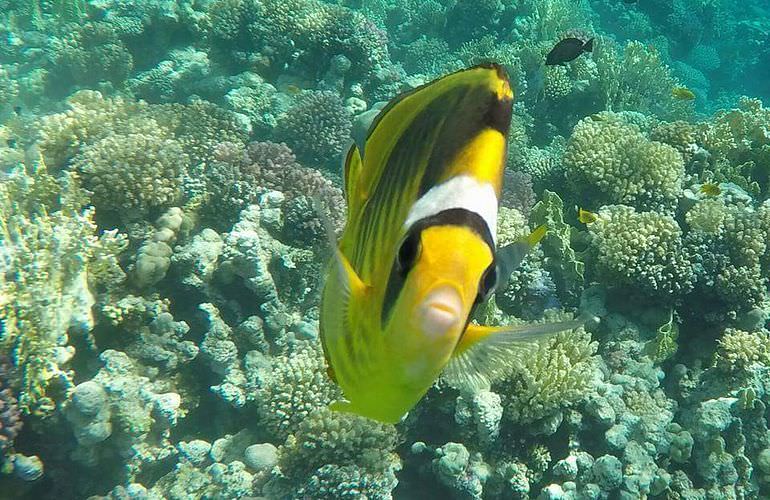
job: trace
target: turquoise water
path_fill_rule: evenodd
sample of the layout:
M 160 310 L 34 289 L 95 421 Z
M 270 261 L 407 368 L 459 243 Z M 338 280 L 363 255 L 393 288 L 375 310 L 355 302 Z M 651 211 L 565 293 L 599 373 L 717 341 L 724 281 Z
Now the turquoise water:
M 396 0 L 323 2 L 318 0 L 0 0 L 0 498 L 100 498 L 693 499 L 770 498 L 770 433 L 766 408 L 770 400 L 770 201 L 770 5 L 767 1 L 687 0 Z M 353 141 L 361 146 L 379 109 L 400 94 L 457 71 L 490 62 L 500 65 L 514 93 L 502 190 L 495 231 L 499 250 L 545 224 L 548 231 L 489 300 L 473 308 L 473 324 L 504 326 L 579 320 L 567 330 L 477 358 L 498 370 L 484 387 L 459 387 L 445 373 L 395 426 L 327 408 L 343 395 L 325 361 L 318 328 L 324 279 L 335 265 L 328 233 L 342 234 L 347 218 L 342 162 Z M 473 121 L 449 104 L 423 127 L 413 144 L 425 145 L 440 126 Z M 373 262 L 398 262 L 391 247 L 371 257 Z M 391 346 L 397 362 L 408 343 Z M 404 130 L 392 129 L 382 136 L 400 138 Z M 458 249 L 457 240 L 446 238 L 444 248 Z M 404 371 L 395 361 L 384 372 Z

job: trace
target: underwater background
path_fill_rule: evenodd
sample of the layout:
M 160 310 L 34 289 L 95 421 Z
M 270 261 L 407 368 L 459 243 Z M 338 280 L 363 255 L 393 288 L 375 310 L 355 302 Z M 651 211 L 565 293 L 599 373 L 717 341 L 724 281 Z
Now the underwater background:
M 382 499 L 770 499 L 770 331 L 770 201 L 770 76 L 770 4 L 765 0 L 350 0 L 0 0 L 0 498 L 219 499 L 237 498 Z M 504 65 L 516 95 L 498 234 L 504 244 L 545 223 L 550 232 L 476 319 L 493 324 L 551 321 L 579 311 L 600 319 L 544 340 L 505 380 L 477 393 L 460 393 L 442 381 L 395 427 L 326 408 L 340 393 L 328 377 L 318 338 L 319 293 L 331 249 L 313 200 L 320 200 L 339 230 L 346 220 L 340 163 L 351 138 L 364 132 L 367 112 L 398 94 L 445 74 L 488 60 Z M 544 65 L 551 48 L 565 38 L 593 39 L 593 49 L 562 65 Z

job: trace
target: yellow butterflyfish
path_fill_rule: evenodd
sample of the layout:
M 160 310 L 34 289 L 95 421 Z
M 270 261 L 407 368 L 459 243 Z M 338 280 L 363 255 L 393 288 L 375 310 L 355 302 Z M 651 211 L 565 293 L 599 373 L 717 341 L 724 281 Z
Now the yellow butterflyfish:
M 498 201 L 501 193 L 513 97 L 506 74 L 499 65 L 482 65 L 451 74 L 396 97 L 376 116 L 361 144 L 351 146 L 345 161 L 344 182 L 348 206 L 347 221 L 325 279 L 320 315 L 320 334 L 330 376 L 340 387 L 345 399 L 332 403 L 332 409 L 354 413 L 383 422 L 396 423 L 421 399 L 442 373 L 451 385 L 473 388 L 488 385 L 534 338 L 579 326 L 579 320 L 550 324 L 491 327 L 472 324 L 469 319 L 475 308 L 492 294 L 498 283 L 506 283 L 512 271 L 547 232 L 543 225 L 529 235 L 501 249 L 496 249 Z
M 590 224 L 597 221 L 599 218 L 598 214 L 585 210 L 582 208 L 578 208 L 578 219 L 580 223 L 586 224 Z
M 672 90 L 672 96 L 679 100 L 694 100 L 696 97 L 695 93 L 689 89 L 685 87 L 674 87 Z

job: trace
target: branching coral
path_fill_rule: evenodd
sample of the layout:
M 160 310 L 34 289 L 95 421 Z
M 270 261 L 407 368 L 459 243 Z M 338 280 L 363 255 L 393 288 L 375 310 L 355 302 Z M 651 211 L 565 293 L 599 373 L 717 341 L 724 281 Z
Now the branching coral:
M 12 390 L 8 385 L 10 381 L 10 376 L 9 372 L 10 366 L 6 361 L 4 356 L 0 356 L 0 465 L 4 462 L 8 450 L 12 448 L 15 437 L 21 429 L 22 425 L 21 416 L 18 406 L 18 402 Z
M 770 253 L 767 243 L 767 236 L 770 225 L 770 209 L 763 205 L 757 210 L 738 204 L 727 205 L 723 199 L 706 199 L 700 201 L 686 213 L 685 219 L 690 228 L 685 238 L 686 250 L 696 272 L 695 290 L 691 301 L 694 306 L 698 304 L 710 304 L 708 313 L 704 316 L 713 321 L 721 321 L 728 318 L 742 319 L 755 308 L 762 308 L 767 296 L 767 260 Z
M 20 166 L 0 186 L 0 270 L 0 316 L 3 328 L 0 347 L 10 354 L 21 375 L 20 407 L 26 412 L 46 414 L 54 410 L 55 403 L 72 381 L 72 374 L 65 366 L 76 350 L 70 345 L 69 334 L 87 335 L 94 325 L 91 308 L 95 301 L 94 291 L 99 287 L 116 285 L 125 277 L 117 262 L 118 256 L 125 247 L 125 238 L 113 231 L 107 231 L 97 238 L 92 209 L 81 210 L 82 194 L 78 189 L 75 176 L 67 174 L 60 185 L 47 174 L 41 162 L 29 171 Z M 61 189 L 60 206 L 52 204 L 52 189 Z
M 111 135 L 90 145 L 87 149 L 73 159 L 72 165 L 82 176 L 86 187 L 93 192 L 93 203 L 102 212 L 117 212 L 123 220 L 134 220 L 147 215 L 151 210 L 170 206 L 181 199 L 182 193 L 182 176 L 186 172 L 189 160 L 181 144 L 176 140 L 164 137 L 164 131 L 156 126 L 143 133 L 120 135 Z
M 278 121 L 276 131 L 276 137 L 281 141 L 288 143 L 297 154 L 303 159 L 322 166 L 327 166 L 341 155 L 345 146 L 349 143 L 352 123 L 350 114 L 337 94 L 330 91 L 306 91 L 299 95 L 292 106 Z
M 292 355 L 279 356 L 271 360 L 268 367 L 251 372 L 252 382 L 257 388 L 253 395 L 254 400 L 257 405 L 261 420 L 266 429 L 274 439 L 283 439 L 315 410 L 324 407 L 340 395 L 338 389 L 328 378 L 322 353 L 316 347 L 300 345 Z
M 684 104 L 675 102 L 672 92 L 676 82 L 656 49 L 645 46 L 641 41 L 629 41 L 622 49 L 605 37 L 596 41 L 594 57 L 597 65 L 598 75 L 598 94 L 605 104 L 603 108 L 615 111 L 626 110 L 661 113 L 664 117 L 677 115 Z
M 684 170 L 683 158 L 674 148 L 665 144 L 648 140 L 635 126 L 626 124 L 622 118 L 610 112 L 581 120 L 575 128 L 567 146 L 564 157 L 567 178 L 580 198 L 593 205 L 616 203 L 628 204 L 640 208 L 671 207 L 681 193 Z
M 590 255 L 596 277 L 604 282 L 622 286 L 629 286 L 651 297 L 679 297 L 691 290 L 693 285 L 694 269 L 684 249 L 681 230 L 675 220 L 669 215 L 653 212 L 638 212 L 626 205 L 604 206 L 599 213 L 599 219 L 588 227 L 592 237 Z
M 326 408 L 318 408 L 301 421 L 295 431 L 279 449 L 279 461 L 280 475 L 274 477 L 268 485 L 268 496 L 274 495 L 283 490 L 282 496 L 321 498 L 325 499 L 354 497 L 363 495 L 369 498 L 388 498 L 398 482 L 394 474 L 401 468 L 400 458 L 393 452 L 399 440 L 396 430 L 392 425 L 381 424 L 356 415 L 333 412 Z
M 121 86 L 128 77 L 133 67 L 132 55 L 121 41 L 113 28 L 107 23 L 98 23 L 88 22 L 63 39 L 60 47 L 55 48 L 53 54 L 53 65 L 48 77 L 48 91 L 58 96 L 65 95 L 72 86 L 93 87 L 102 82 L 109 82 L 116 86 Z
M 516 423 L 525 424 L 550 416 L 582 399 L 591 389 L 597 379 L 596 358 L 597 343 L 591 341 L 591 335 L 580 328 L 573 331 L 563 332 L 534 346 L 532 352 L 525 356 L 511 377 L 495 389 L 503 396 L 504 417 Z

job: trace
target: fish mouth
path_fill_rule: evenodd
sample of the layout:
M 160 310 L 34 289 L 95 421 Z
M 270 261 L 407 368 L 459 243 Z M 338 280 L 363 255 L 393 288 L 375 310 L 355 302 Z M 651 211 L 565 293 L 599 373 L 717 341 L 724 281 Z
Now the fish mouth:
M 443 336 L 450 332 L 460 324 L 462 319 L 462 300 L 460 295 L 454 287 L 447 286 L 443 286 L 428 294 L 424 300 L 420 308 L 420 326 L 422 331 L 429 337 L 434 338 Z

